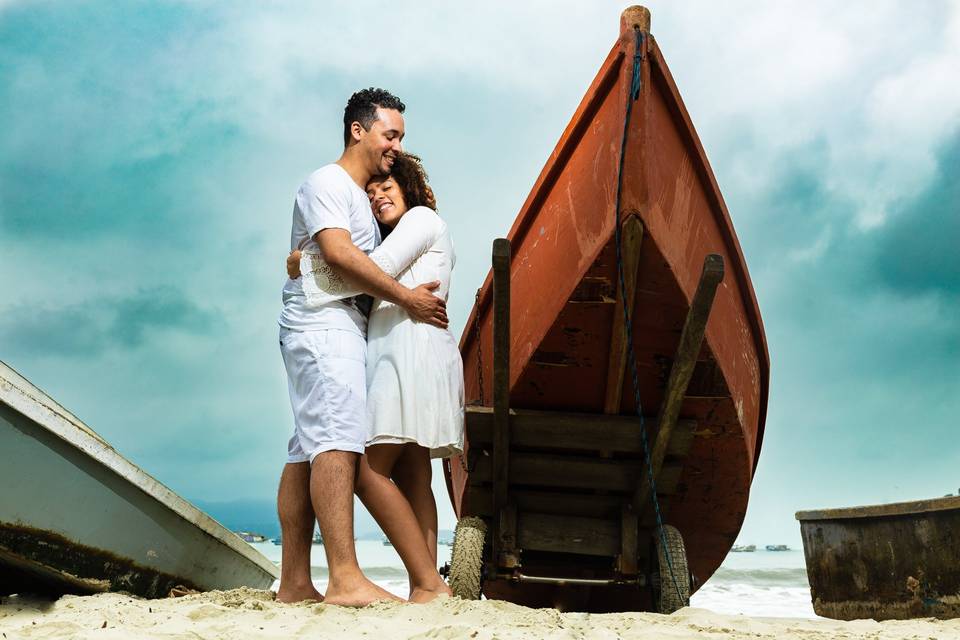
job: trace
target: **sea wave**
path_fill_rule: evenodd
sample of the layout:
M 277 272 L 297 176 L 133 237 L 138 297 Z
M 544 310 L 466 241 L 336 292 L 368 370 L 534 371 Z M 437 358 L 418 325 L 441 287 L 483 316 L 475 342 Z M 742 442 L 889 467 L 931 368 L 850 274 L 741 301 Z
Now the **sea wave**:
M 809 588 L 796 586 L 759 586 L 740 583 L 717 583 L 710 580 L 691 597 L 691 606 L 708 609 L 720 613 L 734 615 L 738 614 L 752 616 L 813 618 L 817 617 L 813 610 Z
M 711 577 L 709 583 L 719 586 L 723 585 L 736 584 L 748 585 L 758 587 L 796 587 L 809 588 L 806 568 L 755 568 L 745 569 L 721 567 Z
M 403 567 L 388 566 L 364 566 L 362 569 L 363 573 L 370 579 L 375 581 L 386 580 L 401 580 L 406 581 L 408 575 L 406 571 Z M 329 574 L 327 567 L 319 566 L 311 566 L 311 577 L 315 580 L 326 580 Z

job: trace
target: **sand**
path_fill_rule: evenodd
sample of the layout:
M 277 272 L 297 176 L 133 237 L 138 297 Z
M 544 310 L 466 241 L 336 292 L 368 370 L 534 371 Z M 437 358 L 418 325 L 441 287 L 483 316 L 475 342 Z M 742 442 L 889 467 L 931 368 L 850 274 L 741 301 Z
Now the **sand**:
M 381 640 L 396 638 L 555 639 L 672 638 L 676 639 L 749 638 L 826 639 L 830 638 L 929 639 L 960 638 L 960 620 L 866 621 L 845 622 L 822 620 L 754 618 L 716 614 L 702 609 L 688 608 L 669 616 L 646 613 L 602 614 L 560 613 L 551 609 L 530 609 L 503 602 L 489 601 L 476 602 L 445 598 L 424 606 L 381 602 L 359 610 L 320 604 L 283 605 L 274 601 L 272 592 L 240 589 L 159 600 L 145 600 L 125 595 L 66 596 L 54 602 L 16 596 L 4 598 L 0 604 L 0 630 L 5 638 L 192 639 L 281 638 L 366 638 Z

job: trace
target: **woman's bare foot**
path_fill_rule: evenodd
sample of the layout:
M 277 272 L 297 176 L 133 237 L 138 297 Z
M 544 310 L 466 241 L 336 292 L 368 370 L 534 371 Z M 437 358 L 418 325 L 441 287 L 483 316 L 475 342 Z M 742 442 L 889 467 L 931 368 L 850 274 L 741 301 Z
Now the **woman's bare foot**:
M 412 603 L 417 603 L 421 604 L 429 602 L 442 595 L 452 596 L 452 590 L 441 580 L 437 586 L 436 584 L 433 588 L 417 587 L 412 588 L 410 594 L 408 601 Z
M 306 601 L 324 602 L 324 596 L 315 588 L 312 583 L 301 585 L 290 585 L 289 587 L 282 582 L 276 594 L 276 601 L 284 603 L 294 603 Z
M 362 607 L 378 601 L 395 601 L 402 602 L 403 600 L 365 578 L 343 585 L 330 585 L 327 590 L 325 604 L 353 607 Z

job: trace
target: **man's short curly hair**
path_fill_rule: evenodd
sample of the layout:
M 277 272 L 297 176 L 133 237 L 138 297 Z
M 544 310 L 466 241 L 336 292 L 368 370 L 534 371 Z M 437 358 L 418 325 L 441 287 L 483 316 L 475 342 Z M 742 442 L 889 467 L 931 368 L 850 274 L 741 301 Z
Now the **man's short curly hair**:
M 405 105 L 401 100 L 389 92 L 383 89 L 372 87 L 355 92 L 348 101 L 344 111 L 344 143 L 345 147 L 349 145 L 351 137 L 351 124 L 358 121 L 367 132 L 377 119 L 376 108 L 394 109 L 402 114 L 405 110 Z

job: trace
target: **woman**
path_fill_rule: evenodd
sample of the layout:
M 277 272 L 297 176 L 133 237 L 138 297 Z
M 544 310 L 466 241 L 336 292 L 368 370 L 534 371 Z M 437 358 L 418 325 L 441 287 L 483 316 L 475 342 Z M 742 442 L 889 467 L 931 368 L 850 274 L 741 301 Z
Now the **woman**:
M 376 499 L 378 484 L 392 481 L 412 508 L 434 567 L 437 560 L 437 509 L 431 486 L 431 459 L 459 454 L 463 446 L 464 403 L 462 363 L 457 343 L 449 330 L 413 321 L 402 307 L 377 299 L 373 304 L 368 325 L 367 378 L 369 435 L 356 486 L 360 500 Z M 385 239 L 369 256 L 384 271 L 409 288 L 437 280 L 441 284 L 434 294 L 447 299 L 455 256 L 446 223 L 436 214 L 436 201 L 418 157 L 405 153 L 398 157 L 389 176 L 375 176 L 367 186 L 368 197 Z M 293 252 L 287 262 L 288 273 L 294 278 L 305 272 L 303 287 L 309 303 L 320 304 L 360 293 L 333 273 L 318 255 Z

